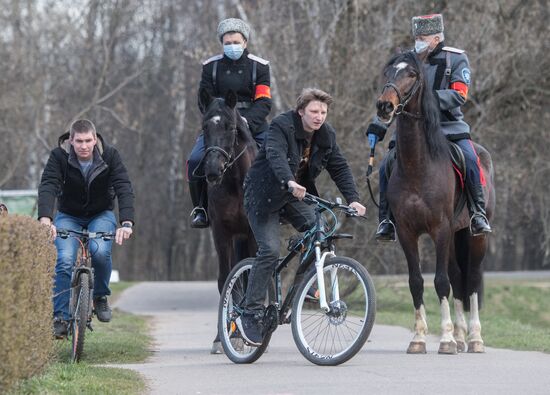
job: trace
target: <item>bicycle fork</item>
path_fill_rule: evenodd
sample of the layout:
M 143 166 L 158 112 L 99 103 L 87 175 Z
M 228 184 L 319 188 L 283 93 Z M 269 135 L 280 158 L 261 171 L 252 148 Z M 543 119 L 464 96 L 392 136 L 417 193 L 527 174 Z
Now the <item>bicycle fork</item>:
M 330 309 L 326 299 L 326 292 L 324 278 L 324 263 L 327 257 L 327 256 L 332 257 L 336 256 L 333 251 L 326 251 L 321 256 L 321 244 L 318 240 L 315 243 L 315 265 L 317 276 L 319 295 L 320 306 L 324 311 L 328 313 Z M 339 300 L 339 295 L 338 282 L 336 276 L 336 268 L 331 268 L 331 279 L 332 295 L 334 300 Z

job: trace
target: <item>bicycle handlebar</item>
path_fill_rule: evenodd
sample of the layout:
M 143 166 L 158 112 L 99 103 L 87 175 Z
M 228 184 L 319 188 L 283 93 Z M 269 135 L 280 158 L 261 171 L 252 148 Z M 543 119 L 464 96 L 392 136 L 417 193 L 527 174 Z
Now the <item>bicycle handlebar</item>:
M 315 204 L 319 206 L 323 206 L 329 209 L 337 209 L 345 212 L 346 216 L 355 217 L 366 218 L 366 216 L 362 216 L 358 214 L 356 209 L 347 205 L 342 204 L 330 201 L 311 194 L 306 191 L 303 201 L 307 204 Z M 288 192 L 292 193 L 294 187 L 288 187 Z
M 100 238 L 104 240 L 109 240 L 115 237 L 116 233 L 114 232 L 90 232 L 86 230 L 80 231 L 73 230 L 67 229 L 59 228 L 55 230 L 57 231 L 57 236 L 63 239 L 70 237 L 76 237 L 90 239 L 98 239 Z

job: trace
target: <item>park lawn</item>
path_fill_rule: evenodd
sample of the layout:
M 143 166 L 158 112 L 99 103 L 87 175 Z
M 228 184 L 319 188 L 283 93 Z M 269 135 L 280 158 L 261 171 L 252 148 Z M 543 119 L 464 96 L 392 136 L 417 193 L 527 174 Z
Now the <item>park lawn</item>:
M 536 281 L 489 279 L 485 279 L 485 287 L 483 304 L 480 314 L 482 329 L 482 336 L 486 345 L 492 347 L 520 350 L 530 350 L 550 353 L 550 303 L 550 281 Z M 404 326 L 412 329 L 414 325 L 414 310 L 406 276 L 395 279 L 388 277 L 379 278 L 375 276 L 374 280 L 377 293 L 377 308 L 376 323 L 381 324 Z M 430 333 L 439 335 L 440 330 L 440 313 L 438 300 L 433 284 L 425 280 L 424 300 L 426 305 L 427 320 Z
M 40 375 L 23 381 L 12 394 L 133 394 L 145 392 L 146 388 L 143 378 L 136 372 L 125 369 L 97 366 L 101 364 L 116 364 L 142 362 L 151 354 L 150 349 L 152 339 L 148 334 L 148 327 L 146 318 L 119 311 L 115 309 L 111 323 L 100 323 L 95 317 L 93 323 L 94 332 L 87 331 L 85 339 L 84 352 L 80 363 L 74 364 L 70 362 L 70 340 L 61 340 L 57 342 L 52 364 Z M 112 284 L 113 296 L 111 300 L 115 299 L 120 292 L 133 284 L 125 282 Z

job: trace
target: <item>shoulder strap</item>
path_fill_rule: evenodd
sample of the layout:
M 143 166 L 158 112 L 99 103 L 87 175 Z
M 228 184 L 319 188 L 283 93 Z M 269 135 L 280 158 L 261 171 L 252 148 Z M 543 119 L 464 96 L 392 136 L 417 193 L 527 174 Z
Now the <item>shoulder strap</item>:
M 449 79 L 450 79 L 451 73 L 451 53 L 450 51 L 446 51 L 446 61 L 445 76 Z M 450 83 L 450 81 L 447 82 Z
M 217 74 L 218 60 L 216 60 L 213 65 L 212 72 L 212 80 L 214 91 L 215 92 L 217 92 Z
M 255 61 L 253 61 L 252 68 L 252 98 L 251 96 L 252 101 L 254 101 L 256 88 L 257 76 L 257 62 Z

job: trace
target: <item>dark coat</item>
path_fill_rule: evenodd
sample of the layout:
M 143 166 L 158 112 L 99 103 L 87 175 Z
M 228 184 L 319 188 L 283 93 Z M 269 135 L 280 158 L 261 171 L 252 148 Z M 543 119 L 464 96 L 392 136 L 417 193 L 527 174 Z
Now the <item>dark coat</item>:
M 246 119 L 253 135 L 266 131 L 268 127 L 266 119 L 271 110 L 270 73 L 269 62 L 251 54 L 245 49 L 241 58 L 235 61 L 223 55 L 214 56 L 203 63 L 202 74 L 199 88 L 204 88 L 214 97 L 224 97 L 229 90 L 234 91 L 237 95 L 239 113 Z M 253 88 L 253 63 L 256 63 L 256 84 Z M 216 81 L 213 80 L 213 68 L 216 63 Z
M 98 141 L 94 150 L 94 157 L 92 167 L 89 172 L 88 181 L 82 172 L 73 148 L 68 142 L 69 133 L 65 133 L 59 140 L 59 146 L 51 151 L 49 159 L 43 172 L 38 192 L 38 218 L 45 217 L 53 218 L 55 203 L 57 197 L 57 209 L 62 212 L 77 217 L 91 217 L 103 211 L 113 209 L 115 195 L 118 200 L 120 222 L 127 221 L 134 222 L 134 195 L 127 171 L 117 150 L 113 147 L 104 144 L 102 137 L 98 134 Z
M 279 210 L 293 197 L 287 190 L 287 183 L 291 180 L 296 181 L 295 177 L 306 141 L 306 133 L 303 128 L 301 117 L 294 111 L 288 111 L 274 118 L 269 128 L 265 142 L 248 173 L 245 182 L 245 199 L 244 203 L 247 211 L 254 210 L 258 215 Z M 320 129 L 315 132 L 312 142 L 310 159 L 308 163 L 308 174 L 306 180 L 300 180 L 301 185 L 305 186 L 309 193 L 319 195 L 315 186 L 315 180 L 325 167 L 348 203 L 359 200 L 359 195 L 350 169 L 336 142 L 336 132 L 330 124 L 324 123 Z

